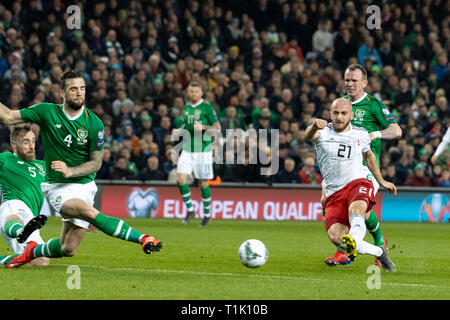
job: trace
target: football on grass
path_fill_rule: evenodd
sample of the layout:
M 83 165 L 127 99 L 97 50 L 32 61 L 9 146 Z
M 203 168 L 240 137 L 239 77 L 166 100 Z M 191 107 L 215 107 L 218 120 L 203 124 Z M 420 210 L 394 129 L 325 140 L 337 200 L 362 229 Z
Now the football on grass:
M 242 243 L 239 249 L 239 258 L 243 265 L 250 268 L 255 268 L 260 267 L 265 264 L 268 258 L 268 251 L 264 243 L 259 240 L 254 239 L 250 239 Z

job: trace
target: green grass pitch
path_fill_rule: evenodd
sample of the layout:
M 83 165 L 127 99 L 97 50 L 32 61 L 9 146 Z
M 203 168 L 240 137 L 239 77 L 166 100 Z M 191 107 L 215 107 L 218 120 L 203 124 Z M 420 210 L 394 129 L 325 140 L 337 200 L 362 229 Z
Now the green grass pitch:
M 281 222 L 233 220 L 212 220 L 210 225 L 204 229 L 199 226 L 200 220 L 196 219 L 186 226 L 181 225 L 181 221 L 173 219 L 125 219 L 131 226 L 140 231 L 159 237 L 164 243 L 163 251 L 147 256 L 138 245 L 106 236 L 101 233 L 87 233 L 76 255 L 71 258 L 53 259 L 49 267 L 35 267 L 27 266 L 17 269 L 0 269 L 0 299 L 109 299 L 234 300 L 372 299 L 450 299 L 450 248 L 448 244 L 450 224 L 404 223 L 382 222 L 382 229 L 391 246 L 396 244 L 390 255 L 397 267 L 397 273 L 380 272 L 379 277 L 368 268 L 373 264 L 373 257 L 360 255 L 350 266 L 327 267 L 323 262 L 324 258 L 332 255 L 335 249 L 326 236 L 322 222 L 310 221 L 289 221 Z M 263 267 L 252 269 L 244 267 L 238 259 L 238 249 L 241 243 L 251 237 L 264 241 L 269 251 L 269 260 Z M 47 225 L 40 231 L 46 240 L 60 235 L 61 221 L 57 218 L 49 218 Z M 71 266 L 79 271 L 79 288 L 69 289 L 75 284 Z M 0 254 L 10 253 L 2 240 L 0 247 Z M 365 239 L 371 241 L 371 235 Z

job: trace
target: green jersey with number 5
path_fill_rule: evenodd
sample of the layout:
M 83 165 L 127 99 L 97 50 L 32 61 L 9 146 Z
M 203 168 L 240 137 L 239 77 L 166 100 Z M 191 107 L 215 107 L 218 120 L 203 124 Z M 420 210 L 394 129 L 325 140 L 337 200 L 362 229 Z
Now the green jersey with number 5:
M 86 176 L 65 178 L 61 173 L 50 168 L 52 162 L 57 160 L 65 162 L 68 167 L 75 167 L 90 161 L 90 152 L 103 150 L 104 144 L 104 126 L 102 122 L 94 113 L 84 106 L 82 108 L 79 115 L 73 118 L 64 111 L 63 106 L 51 103 L 39 103 L 27 108 L 20 110 L 21 116 L 24 121 L 37 123 L 40 127 L 40 130 L 44 151 L 45 162 L 47 166 L 47 181 L 50 183 L 80 183 L 84 184 L 93 181 L 95 177 L 95 172 Z
M 3 201 L 14 200 L 21 200 L 27 205 L 36 217 L 40 212 L 43 204 L 43 194 L 41 190 L 41 183 L 45 181 L 45 163 L 41 160 L 26 161 L 9 152 L 0 153 L 0 187 L 3 193 L 2 198 Z

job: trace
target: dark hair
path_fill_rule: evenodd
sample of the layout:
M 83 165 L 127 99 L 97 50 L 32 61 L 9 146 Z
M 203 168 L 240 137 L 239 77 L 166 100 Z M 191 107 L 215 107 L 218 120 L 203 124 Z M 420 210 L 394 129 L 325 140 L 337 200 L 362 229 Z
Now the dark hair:
M 27 124 L 23 125 L 19 125 L 14 127 L 11 132 L 10 139 L 12 141 L 16 142 L 18 138 L 18 137 L 22 137 L 28 133 L 30 130 L 31 132 L 31 126 Z
M 357 69 L 361 71 L 363 78 L 363 80 L 367 80 L 367 72 L 365 68 L 361 65 L 359 64 L 352 64 L 346 68 L 345 72 L 349 71 L 353 71 L 357 70 Z
M 82 71 L 75 70 L 71 70 L 66 72 L 61 76 L 60 83 L 60 88 L 63 90 L 65 90 L 67 85 L 66 84 L 66 80 L 69 79 L 81 78 L 84 80 L 83 74 Z

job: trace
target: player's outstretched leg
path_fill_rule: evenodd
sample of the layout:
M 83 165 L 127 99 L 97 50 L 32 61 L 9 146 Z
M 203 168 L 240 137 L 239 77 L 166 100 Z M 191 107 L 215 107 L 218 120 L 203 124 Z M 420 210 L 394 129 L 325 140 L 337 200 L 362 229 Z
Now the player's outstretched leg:
M 149 254 L 155 251 L 160 251 L 162 247 L 162 242 L 156 238 L 145 234 L 143 234 L 132 228 L 119 218 L 107 216 L 99 212 L 93 221 L 93 225 L 101 231 L 110 236 L 142 245 L 145 253 Z
M 7 266 L 7 268 L 16 268 L 20 267 L 25 264 L 29 263 L 33 260 L 40 257 L 55 258 L 60 258 L 65 256 L 65 255 L 61 247 L 61 243 L 59 238 L 54 238 L 44 243 L 38 245 L 36 242 L 32 241 L 29 242 L 23 253 L 12 259 Z
M 24 243 L 33 232 L 43 227 L 47 221 L 47 217 L 44 215 L 38 215 L 30 220 L 23 228 L 23 231 L 18 235 L 17 240 L 18 243 Z

